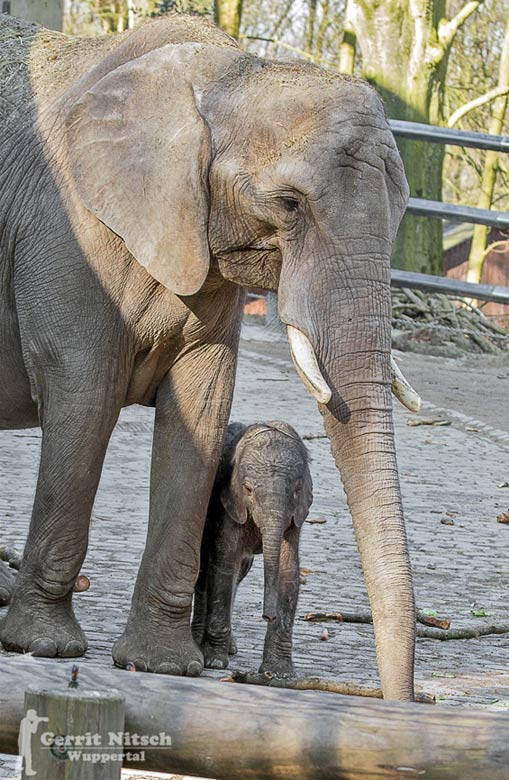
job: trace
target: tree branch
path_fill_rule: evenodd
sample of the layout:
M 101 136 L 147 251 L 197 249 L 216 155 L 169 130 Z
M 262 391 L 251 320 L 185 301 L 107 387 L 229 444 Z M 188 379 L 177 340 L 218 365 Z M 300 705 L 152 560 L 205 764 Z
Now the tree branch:
M 309 60 L 315 63 L 320 62 L 321 58 L 284 42 L 274 37 L 268 37 L 240 34 L 240 39 L 251 40 L 258 40 L 275 44 L 276 46 L 280 46 Z
M 498 86 L 489 91 L 485 94 L 465 104 L 456 110 L 450 117 L 448 121 L 448 127 L 452 127 L 469 112 L 501 96 L 509 94 L 509 87 L 504 87 Z
M 466 21 L 479 7 L 485 0 L 470 0 L 458 13 L 454 18 L 448 21 L 442 21 L 439 25 L 438 36 L 440 42 L 445 49 L 450 47 L 459 29 Z
M 450 622 L 437 620 L 433 624 L 431 619 L 419 610 L 416 619 L 425 626 L 417 626 L 416 632 L 418 637 L 445 641 L 448 640 L 477 639 L 482 636 L 509 633 L 509 624 L 489 625 L 482 625 L 461 629 L 449 629 L 444 626 Z M 353 613 L 344 612 L 330 613 L 308 613 L 302 620 L 314 622 L 338 622 L 361 623 L 372 623 L 372 617 L 369 610 L 361 610 Z M 443 623 L 442 628 L 429 626 L 439 626 Z
M 264 673 L 233 671 L 230 677 L 222 678 L 222 682 L 247 684 L 298 690 L 315 690 L 346 695 L 360 696 L 383 699 L 382 688 L 371 688 L 337 680 L 314 677 L 296 678 L 286 678 L 278 677 L 268 672 Z M 422 692 L 416 692 L 415 697 L 416 702 L 435 704 L 435 695 Z

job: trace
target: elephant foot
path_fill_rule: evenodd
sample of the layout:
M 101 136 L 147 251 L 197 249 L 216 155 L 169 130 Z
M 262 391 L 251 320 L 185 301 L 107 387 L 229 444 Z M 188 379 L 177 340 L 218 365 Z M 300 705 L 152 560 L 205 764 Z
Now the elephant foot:
M 125 669 L 130 664 L 134 664 L 136 671 L 141 671 L 180 676 L 198 677 L 203 669 L 203 657 L 201 652 L 192 637 L 189 629 L 176 632 L 156 633 L 140 626 L 135 625 L 127 628 L 123 635 L 113 646 L 112 654 L 115 665 Z
M 16 581 L 14 570 L 4 561 L 0 561 L 0 607 L 6 606 L 10 602 Z
M 229 662 L 229 644 L 225 647 L 216 645 L 206 641 L 202 647 L 205 667 L 212 669 L 224 669 L 228 668 Z
M 74 615 L 70 605 L 62 603 L 48 603 L 41 600 L 33 600 L 28 604 L 20 598 L 17 592 L 6 616 L 0 626 L 0 640 L 6 651 L 28 653 L 38 657 L 59 657 L 70 658 L 82 656 L 88 647 L 87 640 Z
M 296 673 L 290 658 L 280 658 L 278 659 L 264 659 L 259 668 L 259 673 L 263 673 L 267 672 L 276 677 L 283 678 L 296 678 Z
M 238 651 L 238 647 L 236 639 L 236 638 L 232 633 L 230 640 L 228 652 L 229 655 L 234 656 L 232 655 L 237 655 Z

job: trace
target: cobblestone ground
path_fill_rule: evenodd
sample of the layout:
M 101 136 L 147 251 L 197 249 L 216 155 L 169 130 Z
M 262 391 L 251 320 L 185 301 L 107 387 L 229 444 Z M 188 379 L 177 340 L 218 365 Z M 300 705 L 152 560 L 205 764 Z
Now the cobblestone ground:
M 509 527 L 496 522 L 497 515 L 508 510 L 509 490 L 497 486 L 509 481 L 509 421 L 507 404 L 500 409 L 500 429 L 466 417 L 460 407 L 437 402 L 426 405 L 421 416 L 446 418 L 451 424 L 445 427 L 408 427 L 409 412 L 395 404 L 395 421 L 401 478 L 418 607 L 433 609 L 452 620 L 453 627 L 509 622 Z M 372 627 L 358 624 L 328 624 L 329 641 L 320 641 L 323 625 L 303 622 L 302 616 L 308 612 L 364 609 L 368 604 L 348 511 L 326 438 L 307 440 L 311 454 L 315 498 L 310 517 L 326 519 L 325 524 L 305 524 L 302 536 L 302 566 L 310 570 L 302 587 L 295 630 L 295 659 L 299 673 L 333 677 L 361 684 L 378 684 Z M 124 411 L 112 438 L 93 514 L 89 552 L 82 571 L 91 578 L 91 590 L 75 597 L 77 614 L 89 637 L 90 649 L 84 662 L 111 663 L 110 649 L 125 622 L 146 531 L 149 469 L 153 410 L 133 407 Z M 445 642 L 422 639 L 417 640 L 416 685 L 439 696 L 439 705 L 483 707 L 496 710 L 509 707 L 509 635 Z M 279 418 L 287 420 L 305 437 L 323 433 L 320 415 L 291 366 L 284 343 L 268 331 L 249 325 L 244 332 L 232 418 L 245 422 Z M 0 510 L 2 543 L 22 548 L 27 531 L 36 478 L 40 435 L 38 430 L 0 432 Z M 234 614 L 240 654 L 233 661 L 234 668 L 253 669 L 261 660 L 265 623 L 261 620 L 262 570 L 258 559 L 249 578 L 240 587 Z M 411 361 L 411 378 L 418 387 L 420 361 L 430 361 L 426 356 L 399 354 L 403 368 Z M 483 608 L 491 614 L 486 618 L 474 617 L 470 611 Z M 463 376 L 465 383 L 477 368 L 470 366 Z

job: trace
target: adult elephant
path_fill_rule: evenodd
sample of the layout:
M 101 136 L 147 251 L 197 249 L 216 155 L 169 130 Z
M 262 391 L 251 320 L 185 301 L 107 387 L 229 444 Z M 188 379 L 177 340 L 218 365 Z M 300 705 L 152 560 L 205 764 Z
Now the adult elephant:
M 47 64 L 43 98 L 32 76 L 33 99 L 20 107 L 19 91 L 2 102 L 0 308 L 1 343 L 0 424 L 6 429 L 40 424 L 43 431 L 41 464 L 31 524 L 17 586 L 0 634 L 5 649 L 45 656 L 79 656 L 88 646 L 71 608 L 72 587 L 86 553 L 90 515 L 108 442 L 121 408 L 134 403 L 156 406 L 148 536 L 125 632 L 112 649 L 115 663 L 156 672 L 197 675 L 204 661 L 190 634 L 190 615 L 204 519 L 232 400 L 244 287 L 278 290 L 280 315 L 288 328 L 293 357 L 303 381 L 317 399 L 347 493 L 372 606 L 381 681 L 386 699 L 411 699 L 413 690 L 414 604 L 395 453 L 391 401 L 389 256 L 408 195 L 403 168 L 378 95 L 367 84 L 304 64 L 267 62 L 240 51 L 232 40 L 204 22 L 173 17 L 145 25 L 117 43 L 61 46 L 59 78 L 53 84 Z M 92 48 L 96 62 L 80 79 L 71 76 Z

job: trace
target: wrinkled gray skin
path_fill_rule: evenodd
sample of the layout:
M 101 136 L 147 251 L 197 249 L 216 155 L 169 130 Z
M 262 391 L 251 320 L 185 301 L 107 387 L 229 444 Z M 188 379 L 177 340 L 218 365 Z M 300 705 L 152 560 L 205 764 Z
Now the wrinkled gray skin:
M 115 663 L 163 673 L 197 675 L 204 660 L 191 635 L 190 617 L 204 521 L 231 406 L 244 286 L 278 290 L 280 317 L 308 336 L 333 397 L 320 409 L 348 497 L 372 608 L 381 682 L 386 699 L 409 699 L 413 696 L 414 602 L 395 454 L 390 384 L 390 254 L 408 194 L 403 168 L 378 95 L 367 84 L 304 64 L 273 64 L 241 52 L 228 37 L 201 22 L 171 18 L 148 23 L 98 58 L 98 63 L 48 105 L 29 106 L 27 122 L 9 122 L 13 105 L 3 91 L 0 106 L 0 428 L 43 427 L 40 471 L 29 534 L 15 592 L 0 631 L 4 648 L 47 656 L 80 656 L 88 645 L 71 607 L 72 587 L 86 553 L 91 511 L 110 435 L 123 406 L 136 403 L 156 406 L 148 536 L 125 632 L 112 649 Z
M 0 607 L 6 606 L 10 601 L 15 583 L 15 571 L 9 567 L 8 563 L 4 561 L 0 561 Z
M 229 654 L 235 654 L 237 648 L 231 630 L 231 617 L 237 587 L 251 569 L 254 556 L 263 552 L 264 568 L 264 590 L 263 617 L 268 623 L 260 671 L 269 671 L 280 676 L 293 675 L 292 652 L 292 632 L 299 591 L 299 545 L 300 529 L 308 513 L 312 500 L 312 484 L 306 448 L 296 431 L 284 422 L 273 421 L 246 426 L 236 423 L 228 426 L 217 475 L 209 504 L 201 548 L 200 571 L 195 592 L 192 626 L 193 637 L 201 647 L 206 668 L 227 668 Z

